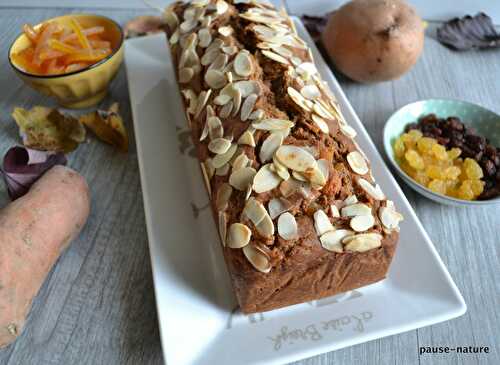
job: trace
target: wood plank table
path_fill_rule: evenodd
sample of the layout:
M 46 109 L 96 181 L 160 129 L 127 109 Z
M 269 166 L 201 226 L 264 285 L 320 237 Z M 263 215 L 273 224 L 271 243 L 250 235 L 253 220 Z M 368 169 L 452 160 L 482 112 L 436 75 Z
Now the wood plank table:
M 83 232 L 57 264 L 36 299 L 24 333 L 14 345 L 0 351 L 0 365 L 75 364 L 159 364 L 163 362 L 157 320 L 135 144 L 132 129 L 126 76 L 123 68 L 114 82 L 109 97 L 103 104 L 118 100 L 132 138 L 129 154 L 122 154 L 92 138 L 70 155 L 70 165 L 87 178 L 92 193 L 92 214 Z M 311 358 L 297 363 L 313 365 L 328 364 L 500 364 L 500 218 L 499 207 L 454 208 L 438 205 L 416 194 L 402 184 L 404 190 L 467 302 L 468 310 L 464 316 L 451 321 Z M 425 52 L 414 69 L 398 81 L 369 85 L 359 85 L 340 78 L 343 88 L 377 146 L 381 149 L 382 128 L 389 115 L 398 107 L 415 100 L 432 97 L 458 98 L 475 102 L 500 113 L 500 51 L 457 53 L 445 49 L 430 35 L 426 39 Z M 25 22 L 35 23 L 54 16 L 77 11 L 69 8 L 9 8 L 0 6 L 0 122 L 0 155 L 19 141 L 17 127 L 10 116 L 13 106 L 54 105 L 52 101 L 39 95 L 24 85 L 11 70 L 6 55 L 9 46 Z M 490 346 L 490 354 L 459 355 L 455 354 L 419 355 L 418 346 Z M 83 11 L 107 15 L 121 22 L 146 11 L 129 9 L 83 9 Z M 3 185 L 0 197 L 3 206 L 8 200 Z

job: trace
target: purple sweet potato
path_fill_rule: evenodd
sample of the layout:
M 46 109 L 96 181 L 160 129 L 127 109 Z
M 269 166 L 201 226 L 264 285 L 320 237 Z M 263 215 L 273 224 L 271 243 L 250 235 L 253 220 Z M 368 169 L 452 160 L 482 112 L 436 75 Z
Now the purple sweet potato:
M 61 254 L 78 234 L 86 222 L 90 209 L 90 198 L 87 184 L 84 178 L 72 169 L 62 166 L 54 166 L 49 170 L 32 186 L 27 194 L 11 203 L 0 212 L 0 348 L 11 344 L 22 331 L 33 300 L 51 269 Z

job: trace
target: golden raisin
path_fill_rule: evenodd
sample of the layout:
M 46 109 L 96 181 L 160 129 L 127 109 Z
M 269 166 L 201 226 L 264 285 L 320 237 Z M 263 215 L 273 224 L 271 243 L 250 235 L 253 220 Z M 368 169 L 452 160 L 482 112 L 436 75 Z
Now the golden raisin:
M 446 193 L 446 186 L 444 180 L 434 179 L 430 181 L 427 187 L 432 191 L 437 193 L 440 194 L 445 195 Z
M 417 170 L 421 170 L 425 168 L 424 162 L 421 156 L 415 150 L 411 149 L 405 153 L 405 158 L 408 162 L 411 167 Z

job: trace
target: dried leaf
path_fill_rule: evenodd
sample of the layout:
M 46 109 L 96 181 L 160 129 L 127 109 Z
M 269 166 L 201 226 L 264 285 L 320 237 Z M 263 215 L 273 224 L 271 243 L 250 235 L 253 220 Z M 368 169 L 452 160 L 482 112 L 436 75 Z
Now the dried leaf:
M 79 118 L 79 121 L 93 132 L 101 140 L 118 148 L 124 152 L 128 151 L 128 136 L 121 117 L 118 113 L 118 102 L 111 105 L 108 111 L 99 110 L 95 112 L 84 115 Z
M 445 23 L 437 29 L 437 39 L 444 45 L 457 50 L 469 50 L 475 48 L 493 48 L 500 47 L 500 34 L 496 32 L 495 28 L 490 17 L 482 12 L 474 16 L 467 15 L 462 18 L 454 18 Z
M 23 139 L 23 144 L 27 147 L 40 150 L 67 153 L 76 149 L 79 143 L 85 141 L 85 129 L 81 123 L 76 119 L 67 115 L 61 114 L 58 110 L 39 106 L 35 106 L 30 111 L 19 107 L 14 109 L 12 115 L 20 129 L 20 133 Z
M 63 153 L 55 153 L 35 150 L 17 146 L 9 149 L 4 157 L 2 173 L 8 192 L 10 199 L 14 200 L 26 194 L 33 183 L 34 183 L 49 169 L 55 165 L 66 165 L 67 159 Z

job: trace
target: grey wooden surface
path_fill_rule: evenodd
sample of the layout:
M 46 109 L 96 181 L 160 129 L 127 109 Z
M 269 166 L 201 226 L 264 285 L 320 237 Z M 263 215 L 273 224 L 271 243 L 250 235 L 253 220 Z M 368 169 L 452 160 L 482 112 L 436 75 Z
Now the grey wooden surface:
M 107 101 L 119 101 L 131 136 L 131 147 L 128 154 L 122 154 L 92 139 L 70 156 L 70 165 L 86 177 L 91 188 L 92 200 L 92 214 L 84 230 L 58 262 L 36 299 L 24 333 L 14 345 L 0 351 L 0 365 L 76 364 L 161 364 L 163 360 L 159 336 L 136 153 L 132 129 L 126 77 L 123 68 L 114 83 Z M 500 364 L 500 218 L 499 207 L 452 208 L 438 205 L 414 193 L 402 184 L 404 190 L 463 295 L 468 306 L 468 312 L 458 319 L 311 358 L 297 363 L 310 365 L 339 364 Z M 381 133 L 384 122 L 396 108 L 415 100 L 432 97 L 458 98 L 475 102 L 500 113 L 500 51 L 477 52 L 460 54 L 449 51 L 438 44 L 431 36 L 427 37 L 424 54 L 414 69 L 398 81 L 371 85 L 355 84 L 341 78 L 341 83 L 351 102 L 377 146 L 381 149 Z M 47 18 L 74 11 L 66 8 L 52 9 L 37 8 L 27 9 L 2 8 L 0 3 L 0 155 L 19 140 L 16 127 L 10 116 L 13 106 L 54 105 L 51 101 L 40 96 L 23 85 L 11 70 L 6 57 L 8 47 L 24 22 L 36 23 Z M 490 353 L 481 355 L 419 355 L 418 346 L 447 346 L 490 346 Z M 101 13 L 123 22 L 145 10 L 84 9 L 89 12 Z M 7 202 L 5 190 L 1 186 L 0 201 L 2 205 Z

